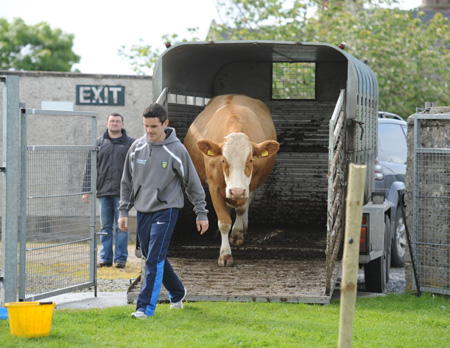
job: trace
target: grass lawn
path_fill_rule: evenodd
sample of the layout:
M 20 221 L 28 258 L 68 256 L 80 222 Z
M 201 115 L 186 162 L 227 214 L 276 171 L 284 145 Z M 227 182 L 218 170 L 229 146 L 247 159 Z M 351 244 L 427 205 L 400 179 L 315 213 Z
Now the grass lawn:
M 188 302 L 183 310 L 170 310 L 168 304 L 159 304 L 154 317 L 144 320 L 133 319 L 130 315 L 136 306 L 129 305 L 104 309 L 78 310 L 58 310 L 54 311 L 50 336 L 32 339 L 18 338 L 10 335 L 8 320 L 0 320 L 0 347 L 7 347 L 155 347 L 337 347 L 339 327 L 339 300 L 334 300 L 328 305 L 319 305 L 276 303 L 198 302 Z M 433 295 L 425 292 L 420 299 L 408 293 L 400 295 L 389 295 L 385 297 L 363 298 L 357 300 L 353 332 L 353 347 L 450 347 L 450 297 Z

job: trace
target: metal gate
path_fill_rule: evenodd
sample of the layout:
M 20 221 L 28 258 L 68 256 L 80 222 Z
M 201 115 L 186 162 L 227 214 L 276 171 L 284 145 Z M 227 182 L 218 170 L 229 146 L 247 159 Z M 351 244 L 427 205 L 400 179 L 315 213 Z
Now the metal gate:
M 450 164 L 450 149 L 448 145 L 448 137 L 445 133 L 450 122 L 450 115 L 429 115 L 415 114 L 414 119 L 414 177 L 413 200 L 413 228 L 414 236 L 413 250 L 416 259 L 420 290 L 450 295 Z M 442 127 L 444 122 L 447 127 Z
M 342 238 L 344 233 L 345 203 L 345 174 L 346 170 L 345 141 L 345 90 L 341 90 L 336 107 L 330 120 L 329 131 L 328 188 L 327 213 L 327 246 L 326 251 L 327 265 L 326 288 L 326 293 L 332 293 L 335 283 L 333 276 L 337 260 Z
M 34 300 L 93 286 L 96 292 L 96 248 L 95 225 L 95 199 L 91 199 L 90 204 L 83 203 L 81 197 L 85 193 L 89 193 L 95 198 L 96 158 L 96 140 L 97 114 L 92 112 L 80 112 L 21 109 L 21 174 L 20 224 L 19 240 L 20 244 L 19 279 L 19 300 Z M 26 143 L 30 137 L 29 131 L 34 131 L 40 123 L 47 122 L 50 117 L 54 127 L 47 130 L 49 134 L 45 141 L 49 142 L 58 122 L 72 124 L 82 129 L 90 128 L 90 145 L 57 144 L 47 145 L 31 145 Z M 90 181 L 91 192 L 82 192 L 82 180 Z
M 4 166 L 0 167 L 2 174 L 2 214 L 0 296 L 0 303 L 39 299 L 94 286 L 96 295 L 96 266 L 95 199 L 91 199 L 90 205 L 83 203 L 81 197 L 85 193 L 90 193 L 95 198 L 96 165 L 97 151 L 96 142 L 97 114 L 92 112 L 55 111 L 47 110 L 26 109 L 24 104 L 19 102 L 19 78 L 15 76 L 0 76 L 0 81 L 3 85 L 3 152 Z M 73 137 L 66 139 L 58 129 L 73 129 Z

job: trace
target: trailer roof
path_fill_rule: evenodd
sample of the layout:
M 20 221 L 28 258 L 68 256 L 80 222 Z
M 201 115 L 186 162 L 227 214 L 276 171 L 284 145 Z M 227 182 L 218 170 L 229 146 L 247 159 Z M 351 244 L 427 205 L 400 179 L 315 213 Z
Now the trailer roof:
M 185 42 L 174 45 L 162 53 L 155 66 L 153 76 L 153 96 L 155 100 L 166 86 L 174 93 L 182 94 L 189 90 L 190 95 L 211 96 L 211 87 L 218 70 L 227 64 L 238 61 L 245 62 L 343 62 L 348 61 L 349 69 L 348 83 L 354 84 L 347 89 L 356 89 L 370 96 L 378 95 L 378 86 L 375 75 L 369 67 L 338 47 L 324 43 L 312 43 L 269 41 L 214 41 L 209 42 Z

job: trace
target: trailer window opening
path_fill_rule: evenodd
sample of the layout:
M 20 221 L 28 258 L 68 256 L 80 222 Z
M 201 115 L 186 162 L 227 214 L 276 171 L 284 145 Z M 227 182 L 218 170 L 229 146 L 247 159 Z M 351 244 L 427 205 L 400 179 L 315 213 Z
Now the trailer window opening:
M 306 100 L 314 100 L 316 97 L 316 63 L 298 62 L 274 62 L 272 66 L 272 99 L 293 99 L 297 100 L 301 99 Z

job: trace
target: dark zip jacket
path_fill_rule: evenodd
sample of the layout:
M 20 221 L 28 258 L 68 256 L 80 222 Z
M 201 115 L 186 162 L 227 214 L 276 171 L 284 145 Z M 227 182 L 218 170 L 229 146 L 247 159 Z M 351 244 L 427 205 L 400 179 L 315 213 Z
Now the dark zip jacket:
M 120 185 L 125 161 L 128 150 L 131 146 L 135 139 L 127 135 L 125 129 L 122 129 L 122 136 L 118 138 L 110 138 L 107 129 L 104 134 L 97 139 L 97 145 L 98 149 L 97 158 L 97 165 L 96 196 L 98 197 L 109 196 L 120 196 Z M 90 192 L 90 166 L 91 160 L 89 156 L 86 162 L 86 168 L 83 180 L 83 192 Z

